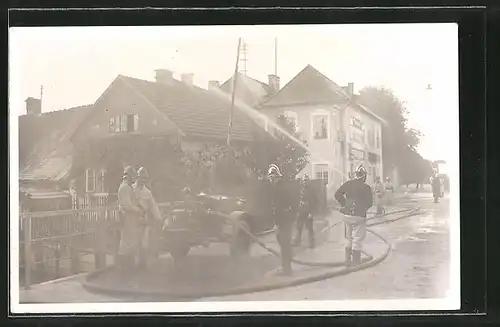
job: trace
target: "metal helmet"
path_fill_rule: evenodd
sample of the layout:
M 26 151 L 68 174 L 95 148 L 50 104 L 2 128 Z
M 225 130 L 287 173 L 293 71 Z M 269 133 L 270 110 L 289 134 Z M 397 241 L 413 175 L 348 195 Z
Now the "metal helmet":
M 137 173 L 133 167 L 131 166 L 126 166 L 124 169 L 124 177 L 128 177 L 132 179 L 138 178 L 137 177 Z
M 358 179 L 366 179 L 367 175 L 367 171 L 366 170 L 362 164 L 361 164 L 357 166 L 354 172 L 355 178 Z
M 267 176 L 270 179 L 278 177 L 282 177 L 283 176 L 279 168 L 276 164 L 271 164 L 268 169 Z
M 140 179 L 145 180 L 149 179 L 149 176 L 147 171 L 144 167 L 140 167 L 137 172 L 139 180 Z

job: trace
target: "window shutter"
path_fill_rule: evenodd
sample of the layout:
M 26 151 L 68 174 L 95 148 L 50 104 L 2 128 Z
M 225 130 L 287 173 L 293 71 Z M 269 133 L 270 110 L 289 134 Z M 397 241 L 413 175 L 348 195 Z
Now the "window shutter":
M 120 116 L 118 115 L 116 116 L 115 117 L 115 133 L 119 133 L 120 131 L 121 124 L 120 120 Z
M 115 130 L 115 118 L 116 117 L 112 116 L 110 117 L 109 118 L 109 130 L 112 134 Z
M 138 131 L 139 129 L 139 116 L 140 115 L 136 114 L 134 116 L 134 122 L 133 129 L 134 131 Z
M 121 115 L 120 118 L 120 132 L 126 132 L 127 130 L 127 116 L 125 115 Z

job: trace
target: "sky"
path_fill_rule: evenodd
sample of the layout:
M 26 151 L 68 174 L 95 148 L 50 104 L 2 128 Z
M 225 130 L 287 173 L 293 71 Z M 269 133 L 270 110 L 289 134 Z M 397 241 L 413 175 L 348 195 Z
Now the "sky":
M 119 74 L 154 81 L 154 70 L 162 68 L 173 70 L 176 78 L 182 73 L 194 73 L 194 84 L 206 88 L 209 80 L 225 81 L 234 73 L 238 38 L 242 37 L 247 45 L 247 75 L 265 82 L 277 67 L 282 87 L 307 65 L 311 64 L 339 85 L 354 82 L 355 93 L 366 86 L 383 86 L 391 89 L 406 105 L 409 111 L 408 124 L 424 133 L 418 150 L 427 160 L 450 159 L 458 149 L 458 28 L 456 24 L 367 24 L 355 25 L 206 26 L 134 27 L 33 27 L 11 28 L 9 32 L 9 109 L 11 116 L 25 114 L 25 98 L 40 97 L 40 86 L 43 85 L 43 112 L 52 111 L 93 103 Z M 278 60 L 275 66 L 275 39 L 277 39 Z M 432 85 L 432 91 L 425 91 L 428 84 Z

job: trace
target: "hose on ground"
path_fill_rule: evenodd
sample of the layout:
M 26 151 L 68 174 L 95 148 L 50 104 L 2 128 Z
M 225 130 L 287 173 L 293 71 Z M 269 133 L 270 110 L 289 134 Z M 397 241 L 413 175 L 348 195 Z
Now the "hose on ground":
M 252 241 L 260 246 L 273 255 L 279 258 L 281 257 L 281 253 L 271 248 L 257 237 L 244 226 L 237 221 L 230 219 L 227 215 L 221 214 L 224 217 L 247 235 Z M 367 224 L 367 227 L 369 227 L 392 222 L 412 216 L 420 214 L 418 206 L 417 208 L 413 208 L 395 211 L 374 217 L 370 217 L 369 219 L 379 218 L 397 213 L 410 212 L 409 214 L 399 217 L 398 218 L 377 223 Z M 345 261 L 327 262 L 313 262 L 291 258 L 293 263 L 305 266 L 318 267 L 338 267 L 347 265 Z M 370 229 L 367 229 L 368 232 L 376 236 L 389 246 L 389 243 L 381 236 Z M 364 261 L 372 261 L 374 257 L 365 251 L 361 251 L 365 256 Z M 344 222 L 345 221 L 341 220 L 329 225 L 322 230 L 324 231 Z
M 334 267 L 345 266 L 344 268 L 303 277 L 277 280 L 272 283 L 266 283 L 254 285 L 242 286 L 230 289 L 215 291 L 189 293 L 177 292 L 171 292 L 157 289 L 147 290 L 132 290 L 124 288 L 116 288 L 96 283 L 91 280 L 104 272 L 99 271 L 89 274 L 83 283 L 83 287 L 88 290 L 126 296 L 131 294 L 135 296 L 140 295 L 157 295 L 163 297 L 167 295 L 187 300 L 218 296 L 223 296 L 268 291 L 315 282 L 345 275 L 372 267 L 384 261 L 388 256 L 391 250 L 390 244 L 383 236 L 370 229 L 366 230 L 388 246 L 383 255 L 376 258 L 370 256 L 370 260 L 364 260 L 359 264 L 350 266 L 346 266 L 345 262 L 325 263 L 316 263 L 303 261 L 294 259 L 295 263 L 311 266 Z M 242 230 L 261 246 L 267 250 L 272 254 L 279 257 L 280 253 L 270 248 L 242 225 L 226 216 L 229 220 Z M 388 220 L 382 223 L 389 223 L 418 214 L 420 212 L 410 212 L 410 213 L 392 220 Z M 330 225 L 330 228 L 342 222 L 342 220 Z M 373 226 L 378 223 L 366 225 Z

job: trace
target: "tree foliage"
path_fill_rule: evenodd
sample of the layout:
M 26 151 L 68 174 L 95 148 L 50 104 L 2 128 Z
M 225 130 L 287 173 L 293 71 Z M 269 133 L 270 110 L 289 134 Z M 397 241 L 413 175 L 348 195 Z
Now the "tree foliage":
M 423 158 L 418 154 L 417 149 L 422 133 L 415 129 L 407 127 L 407 116 L 408 112 L 403 102 L 396 97 L 390 89 L 385 88 L 367 87 L 360 91 L 359 101 L 385 120 L 388 124 L 383 126 L 382 133 L 382 154 L 384 162 L 384 175 L 388 176 L 394 168 L 398 169 L 403 183 L 420 183 L 432 173 L 429 162 Z
M 282 173 L 287 179 L 295 179 L 296 175 L 305 168 L 309 161 L 309 154 L 305 147 L 305 143 L 301 143 L 300 138 L 300 134 L 297 130 L 294 121 L 289 118 L 282 112 L 276 118 L 276 127 L 273 131 L 273 140 L 264 144 L 257 143 L 252 145 L 249 152 L 245 154 L 245 161 L 254 174 L 260 178 L 264 178 L 270 164 L 275 164 L 279 166 Z

